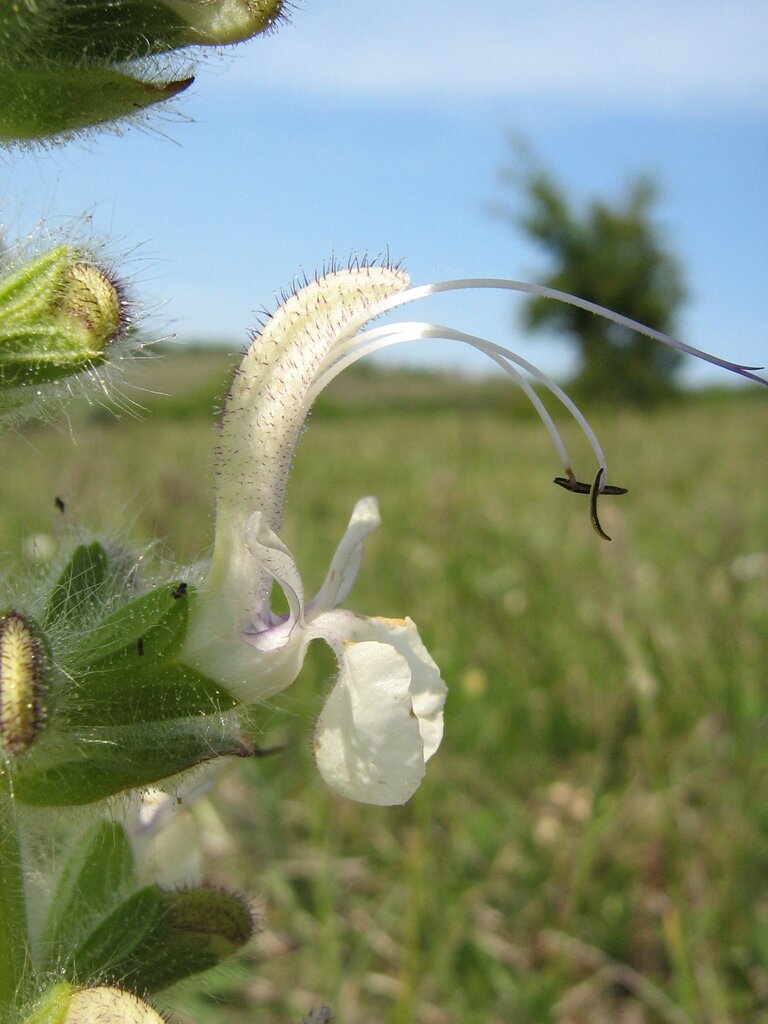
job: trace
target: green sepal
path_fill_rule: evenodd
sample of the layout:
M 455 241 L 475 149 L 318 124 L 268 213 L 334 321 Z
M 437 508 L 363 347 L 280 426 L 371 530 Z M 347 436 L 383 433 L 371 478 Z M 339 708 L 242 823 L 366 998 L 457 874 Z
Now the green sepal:
M 36 747 L 34 759 L 29 759 L 14 772 L 14 796 L 19 802 L 35 806 L 66 806 L 87 804 L 126 790 L 148 786 L 220 756 L 251 756 L 251 752 L 239 738 L 226 730 L 221 722 L 209 719 L 183 719 L 139 726 L 90 728 L 81 735 L 61 735 L 49 743 L 47 751 L 41 749 L 51 733 L 43 734 Z
M 126 966 L 131 963 L 136 951 L 148 936 L 156 932 L 166 916 L 165 895 L 158 885 L 142 888 L 122 903 L 96 926 L 86 938 L 71 951 L 66 966 L 67 975 L 81 983 L 118 981 L 126 986 Z
M 73 952 L 66 965 L 67 974 L 84 981 L 119 984 L 142 994 L 154 993 L 219 964 L 236 953 L 253 935 L 253 920 L 248 906 L 242 898 L 220 890 L 202 887 L 167 892 L 158 886 L 148 886 L 132 896 L 105 918 Z
M 74 687 L 70 697 L 62 699 L 58 709 L 72 726 L 125 726 L 219 714 L 235 707 L 238 701 L 219 684 L 188 667 L 177 662 L 165 662 L 145 669 L 132 667 L 132 658 L 108 671 L 90 672 Z
M 180 93 L 192 83 L 192 78 L 162 83 L 148 82 L 103 66 L 74 65 L 70 66 L 2 69 L 0 76 L 0 141 L 30 141 L 78 131 L 136 113 Z
M 253 916 L 244 897 L 204 885 L 167 892 L 169 926 L 179 944 L 193 946 L 208 956 L 220 960 L 233 956 L 254 934 Z
M 65 668 L 71 682 L 64 684 L 58 695 L 56 711 L 75 729 L 87 726 L 126 726 L 220 714 L 236 706 L 237 700 L 219 684 L 175 660 L 183 645 L 188 624 L 189 602 L 194 599 L 194 590 L 181 580 L 153 590 L 117 609 L 100 622 L 65 659 Z
M 184 582 L 175 582 L 153 590 L 125 604 L 108 615 L 82 639 L 66 659 L 68 670 L 89 668 L 103 672 L 117 671 L 123 674 L 142 669 L 161 660 L 169 659 L 181 649 L 187 629 L 189 599 L 193 591 Z
M 71 629 L 80 629 L 89 622 L 102 600 L 108 574 L 109 558 L 103 547 L 97 541 L 86 545 L 78 546 L 57 580 L 49 599 L 45 617 L 46 629 L 65 620 Z
M 22 1024 L 63 1024 L 70 1006 L 72 997 L 76 990 L 73 985 L 63 982 L 55 985 L 46 991 L 29 1015 L 23 1018 Z
M 0 326 L 0 384 L 4 386 L 35 385 L 56 381 L 102 364 L 107 358 L 104 349 L 90 343 L 88 332 L 71 322 L 69 325 Z
M 77 255 L 70 245 L 60 245 L 27 262 L 0 281 L 0 328 L 8 325 L 31 324 L 50 313 L 63 289 L 67 267 L 76 260 Z
M 84 60 L 104 60 L 114 63 L 162 53 L 179 46 L 187 28 L 186 22 L 160 0 L 110 0 L 109 4 L 98 2 L 85 3 L 81 0 L 58 0 L 53 17 L 48 19 L 47 31 L 40 32 L 35 42 L 36 53 L 54 61 L 77 65 Z
M 43 939 L 44 948 L 48 951 L 49 968 L 55 970 L 64 957 L 87 935 L 94 923 L 108 914 L 129 890 L 134 871 L 134 858 L 130 843 L 122 826 L 113 822 L 103 821 L 95 824 L 82 836 L 68 858 L 56 882 L 54 894 L 47 916 Z
M 159 927 L 148 933 L 135 951 L 132 965 L 127 965 L 126 981 L 134 990 L 151 993 L 158 992 L 191 976 L 215 967 L 238 952 L 250 939 L 254 932 L 253 920 L 249 907 L 243 898 L 218 889 L 202 887 L 165 892 L 165 914 Z
M 0 1021 L 6 1020 L 10 1009 L 16 1002 L 22 989 L 29 955 L 29 946 L 21 852 L 16 814 L 6 778 L 0 775 Z

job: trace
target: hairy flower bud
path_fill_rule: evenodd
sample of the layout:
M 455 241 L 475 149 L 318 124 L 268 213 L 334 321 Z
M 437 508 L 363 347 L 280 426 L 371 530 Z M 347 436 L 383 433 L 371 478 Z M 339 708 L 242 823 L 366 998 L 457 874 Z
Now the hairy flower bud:
M 85 329 L 95 347 L 106 345 L 119 334 L 123 326 L 123 305 L 119 290 L 103 269 L 93 263 L 77 262 L 68 267 L 67 289 L 62 298 L 60 309 L 62 315 L 70 318 Z
M 97 365 L 106 358 L 106 346 L 123 332 L 126 325 L 125 304 L 118 286 L 106 271 L 69 244 L 63 244 L 27 262 L 0 281 L 0 388 L 39 384 L 63 378 Z
M 133 356 L 149 343 L 135 333 L 123 285 L 109 269 L 97 262 L 88 250 L 66 242 L 26 259 L 11 255 L 0 266 L 0 424 L 17 424 L 33 417 L 49 418 L 60 402 L 76 394 L 98 389 L 99 401 L 111 395 L 117 403 L 121 399 L 120 389 L 111 388 L 111 366 Z
M 29 621 L 14 610 L 0 617 L 0 749 L 11 755 L 21 754 L 29 748 L 42 725 L 44 718 L 42 701 L 43 677 L 46 659 L 36 631 Z
M 232 43 L 244 40 L 270 29 L 284 16 L 284 0 L 211 0 L 202 4 L 197 0 L 165 0 L 165 4 L 187 22 L 190 30 L 187 42 L 196 44 L 209 45 Z

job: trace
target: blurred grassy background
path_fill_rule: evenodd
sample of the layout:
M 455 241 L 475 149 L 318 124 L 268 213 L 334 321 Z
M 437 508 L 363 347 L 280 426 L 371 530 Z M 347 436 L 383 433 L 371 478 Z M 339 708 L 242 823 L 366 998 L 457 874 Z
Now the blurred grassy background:
M 444 744 L 415 800 L 403 809 L 371 808 L 339 800 L 326 791 L 311 763 L 310 736 L 335 662 L 316 644 L 299 683 L 261 710 L 260 742 L 285 744 L 284 753 L 225 773 L 215 805 L 201 805 L 211 877 L 253 894 L 264 924 L 243 966 L 209 981 L 206 996 L 184 995 L 186 1009 L 201 1024 L 287 1024 L 324 1002 L 342 1024 L 603 1024 L 768 1022 L 768 494 L 765 475 L 768 404 L 756 391 L 689 396 L 650 415 L 607 408 L 586 410 L 607 450 L 613 481 L 630 487 L 627 498 L 603 499 L 601 517 L 613 544 L 601 542 L 590 529 L 586 499 L 551 486 L 558 467 L 540 424 L 506 382 L 369 371 L 344 375 L 319 402 L 299 449 L 291 484 L 284 537 L 299 559 L 309 594 L 319 584 L 355 499 L 368 492 L 379 496 L 385 525 L 368 543 L 364 567 L 347 605 L 363 613 L 413 617 L 451 688 Z M 152 414 L 119 422 L 98 410 L 76 412 L 72 433 L 35 427 L 2 440 L 2 545 L 14 560 L 44 557 L 75 526 L 111 529 L 116 515 L 125 539 L 141 546 L 159 536 L 158 555 L 189 562 L 204 555 L 211 540 L 213 413 L 233 358 L 203 349 L 145 362 L 137 383 L 170 396 L 130 391 Z M 584 479 L 594 468 L 574 430 L 568 431 Z

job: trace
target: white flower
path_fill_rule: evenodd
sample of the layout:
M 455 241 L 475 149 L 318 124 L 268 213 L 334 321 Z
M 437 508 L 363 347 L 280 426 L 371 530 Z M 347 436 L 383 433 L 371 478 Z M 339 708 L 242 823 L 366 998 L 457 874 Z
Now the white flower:
M 361 562 L 365 537 L 380 524 L 376 500 L 364 497 L 356 506 L 319 593 L 306 603 L 297 563 L 280 538 L 289 467 L 309 409 L 319 392 L 353 361 L 384 347 L 418 339 L 457 339 L 485 352 L 523 388 L 538 412 L 563 463 L 565 476 L 556 481 L 576 492 L 590 491 L 592 523 L 603 537 L 596 512 L 597 494 L 624 492 L 607 484 L 606 460 L 592 429 L 567 395 L 540 370 L 507 348 L 448 327 L 422 322 L 393 323 L 363 330 L 369 320 L 395 307 L 438 292 L 493 288 L 530 292 L 578 306 L 758 381 L 750 368 L 724 362 L 584 300 L 524 282 L 487 279 L 446 282 L 409 289 L 406 275 L 394 268 L 365 266 L 330 272 L 288 298 L 264 326 L 243 359 L 226 401 L 219 444 L 215 543 L 210 568 L 195 600 L 183 657 L 248 704 L 261 701 L 289 686 L 299 673 L 310 641 L 319 637 L 331 645 L 339 662 L 339 675 L 316 725 L 315 750 L 318 767 L 331 787 L 352 798 L 376 804 L 403 803 L 413 793 L 441 739 L 445 686 L 412 621 L 360 617 L 337 607 L 348 595 Z M 579 483 L 555 423 L 523 370 L 560 400 L 581 426 L 597 458 L 598 470 L 593 485 Z M 284 592 L 290 611 L 284 616 L 273 614 L 269 593 L 276 582 Z
M 199 884 L 203 875 L 203 864 L 197 824 L 190 810 L 191 806 L 213 787 L 213 780 L 208 773 L 204 778 L 196 777 L 170 792 L 152 786 L 134 796 L 126 811 L 124 825 L 131 844 L 137 867 L 143 877 L 167 887 L 191 886 Z
M 307 603 L 296 562 L 279 537 L 288 471 L 309 406 L 307 400 L 329 354 L 373 316 L 379 303 L 407 286 L 407 278 L 394 269 L 367 267 L 328 275 L 286 301 L 269 321 L 245 357 L 226 401 L 219 448 L 215 545 L 209 572 L 196 597 L 183 659 L 222 683 L 246 704 L 264 700 L 292 683 L 300 671 L 309 641 L 320 637 L 333 647 L 339 663 L 339 676 L 316 726 L 315 749 L 318 768 L 332 787 L 347 796 L 375 804 L 399 804 L 411 797 L 424 775 L 426 762 L 440 744 L 446 687 L 410 620 L 367 619 L 337 608 L 349 592 L 362 560 L 364 538 L 381 523 L 375 498 L 359 500 L 319 593 Z M 269 599 L 273 583 L 282 587 L 290 612 L 280 617 L 272 612 Z
M 246 547 L 281 587 L 289 604 L 289 614 L 251 625 L 244 638 L 263 657 L 281 658 L 276 684 L 288 685 L 299 670 L 309 641 L 321 637 L 333 648 L 339 662 L 339 676 L 316 724 L 314 749 L 317 766 L 328 784 L 347 797 L 378 805 L 403 804 L 417 788 L 425 774 L 425 763 L 439 747 L 443 730 L 442 710 L 447 690 L 437 667 L 424 646 L 412 621 L 362 617 L 336 607 L 350 591 L 362 560 L 364 539 L 380 522 L 377 501 L 366 497 L 357 502 L 319 593 L 305 604 L 301 579 L 292 556 L 259 512 L 253 514 L 246 525 Z

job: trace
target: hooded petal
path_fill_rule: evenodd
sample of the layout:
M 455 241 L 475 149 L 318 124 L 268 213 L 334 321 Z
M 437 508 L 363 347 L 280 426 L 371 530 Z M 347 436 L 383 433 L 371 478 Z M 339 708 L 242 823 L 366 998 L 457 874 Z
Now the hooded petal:
M 289 615 L 286 621 L 273 622 L 267 610 L 264 620 L 250 623 L 245 630 L 250 643 L 259 650 L 274 650 L 285 646 L 290 640 L 295 625 L 304 626 L 304 596 L 303 585 L 298 568 L 291 552 L 269 526 L 263 513 L 258 511 L 249 516 L 244 533 L 246 546 L 258 564 L 282 589 L 289 607 Z
M 340 675 L 319 717 L 315 733 L 315 757 L 318 768 L 329 786 L 346 797 L 377 805 L 403 804 L 415 792 L 425 773 L 425 762 L 438 747 L 442 734 L 442 708 L 447 691 L 435 664 L 425 649 L 411 620 L 364 619 L 347 612 L 335 612 L 320 616 L 312 629 L 330 641 L 339 655 Z
M 244 640 L 270 624 L 269 596 L 274 576 L 245 546 L 246 525 L 255 508 L 261 511 L 265 525 L 277 532 L 281 526 L 288 473 L 309 407 L 308 394 L 325 360 L 338 344 L 351 337 L 376 314 L 384 301 L 408 287 L 408 276 L 393 268 L 368 266 L 327 274 L 283 302 L 252 343 L 234 379 L 225 403 L 216 460 L 217 478 L 215 545 L 208 573 L 198 589 L 183 655 L 184 660 L 248 701 L 261 700 L 290 684 L 300 669 L 303 653 L 293 631 L 290 642 L 272 651 L 268 659 L 254 659 L 253 644 Z M 336 588 L 337 597 L 352 576 L 351 565 Z

